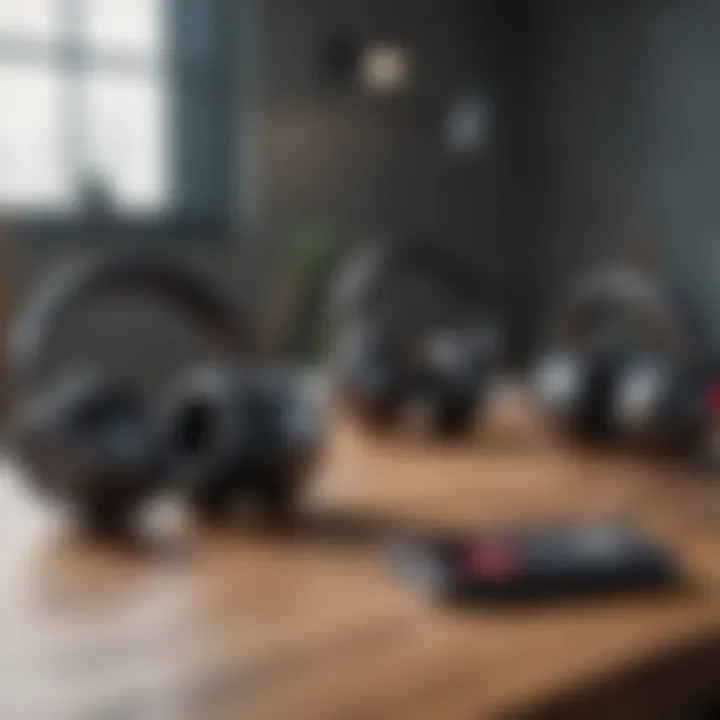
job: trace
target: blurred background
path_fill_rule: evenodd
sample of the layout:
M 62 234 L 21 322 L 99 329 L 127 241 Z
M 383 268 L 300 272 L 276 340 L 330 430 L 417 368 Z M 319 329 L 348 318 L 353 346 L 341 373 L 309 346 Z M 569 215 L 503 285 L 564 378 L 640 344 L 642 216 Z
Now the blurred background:
M 319 297 L 331 267 L 357 239 L 374 233 L 418 231 L 433 235 L 468 256 L 490 301 L 506 321 L 509 361 L 520 366 L 534 353 L 546 314 L 561 290 L 581 269 L 639 238 L 660 248 L 669 263 L 711 313 L 718 290 L 714 281 L 720 208 L 715 196 L 720 176 L 720 90 L 715 71 L 719 59 L 720 8 L 711 0 L 654 0 L 647 2 L 492 0 L 43 0 L 0 0 L 0 210 L 2 221 L 5 320 L 33 281 L 67 255 L 132 247 L 150 248 L 202 267 L 256 317 L 275 317 L 287 277 L 301 277 L 305 295 Z M 171 318 L 129 302 L 92 308 L 55 351 L 60 355 L 80 346 L 148 382 L 193 346 Z M 294 316 L 278 324 L 287 336 L 305 321 Z M 126 343 L 128 334 L 145 341 Z

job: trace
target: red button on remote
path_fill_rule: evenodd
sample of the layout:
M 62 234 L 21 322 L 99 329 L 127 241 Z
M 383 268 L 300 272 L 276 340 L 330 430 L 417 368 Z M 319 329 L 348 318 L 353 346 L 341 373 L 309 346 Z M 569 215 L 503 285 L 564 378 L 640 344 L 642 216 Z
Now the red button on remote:
M 495 581 L 507 579 L 517 574 L 519 570 L 519 563 L 517 555 L 511 546 L 497 544 L 478 545 L 470 551 L 467 557 L 467 570 L 472 576 Z

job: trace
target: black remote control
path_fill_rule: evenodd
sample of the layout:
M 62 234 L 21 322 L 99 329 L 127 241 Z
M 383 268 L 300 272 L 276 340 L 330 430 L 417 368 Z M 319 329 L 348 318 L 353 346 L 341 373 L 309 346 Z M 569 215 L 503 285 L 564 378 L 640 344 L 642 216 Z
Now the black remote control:
M 489 532 L 475 537 L 444 536 L 429 538 L 412 538 L 398 542 L 392 550 L 393 561 L 403 575 L 437 597 L 458 600 L 508 600 L 565 594 L 616 591 L 626 589 L 659 588 L 671 586 L 679 575 L 671 554 L 664 548 L 618 524 L 574 527 L 557 527 Z

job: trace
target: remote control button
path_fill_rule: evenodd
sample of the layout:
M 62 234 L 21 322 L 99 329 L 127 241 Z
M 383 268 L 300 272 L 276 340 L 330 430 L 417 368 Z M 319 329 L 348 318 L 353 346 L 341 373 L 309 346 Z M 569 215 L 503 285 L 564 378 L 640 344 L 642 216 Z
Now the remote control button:
M 467 570 L 472 576 L 487 580 L 499 581 L 508 579 L 518 574 L 520 565 L 515 550 L 511 547 L 504 545 L 481 545 L 471 550 L 468 555 L 466 563 Z

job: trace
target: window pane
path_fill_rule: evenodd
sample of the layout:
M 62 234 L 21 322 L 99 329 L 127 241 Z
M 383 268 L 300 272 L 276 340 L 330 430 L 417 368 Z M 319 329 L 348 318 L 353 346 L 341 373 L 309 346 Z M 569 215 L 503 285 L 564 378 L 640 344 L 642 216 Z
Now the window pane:
M 31 37 L 46 37 L 52 36 L 55 5 L 55 0 L 0 0 L 0 37 L 7 34 L 13 37 L 24 35 Z
M 133 77 L 97 72 L 85 79 L 84 94 L 85 124 L 85 169 L 101 179 L 103 186 L 118 209 L 133 212 L 162 211 L 167 207 L 169 193 L 167 159 L 167 133 L 165 84 L 159 76 Z
M 63 151 L 60 129 L 60 80 L 57 74 L 47 69 L 0 67 L 0 108 L 11 109 L 0 113 L 0 203 L 6 208 L 54 208 L 68 204 L 70 192 L 69 174 Z
M 163 49 L 164 28 L 166 24 L 164 20 L 166 0 L 86 0 L 87 4 L 87 38 L 95 48 L 122 47 L 157 54 L 161 53 Z

